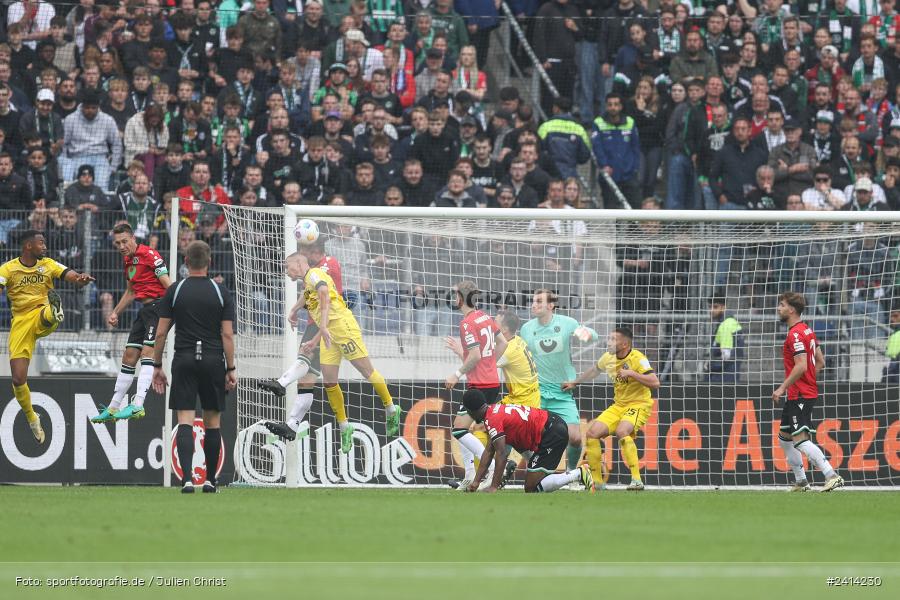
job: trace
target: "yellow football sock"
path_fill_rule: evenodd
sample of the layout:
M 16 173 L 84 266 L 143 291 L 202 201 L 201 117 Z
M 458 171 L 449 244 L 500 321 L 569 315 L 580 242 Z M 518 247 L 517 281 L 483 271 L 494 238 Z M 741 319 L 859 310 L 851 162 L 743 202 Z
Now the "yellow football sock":
M 619 442 L 621 452 L 623 460 L 629 468 L 633 479 L 639 480 L 641 479 L 638 455 L 636 446 L 631 436 L 627 436 L 620 439 Z
M 601 440 L 590 437 L 586 439 L 585 448 L 585 455 L 593 477 L 595 482 L 598 486 L 603 483 L 602 462 L 603 461 Z
M 393 401 L 384 378 L 377 370 L 374 369 L 368 380 L 372 385 L 382 402 L 384 407 L 386 408 L 392 405 Z
M 14 394 L 24 413 L 28 424 L 33 422 L 38 418 L 32 406 L 30 390 L 27 383 L 20 386 L 13 386 Z
M 471 433 L 487 448 L 489 441 L 489 437 L 486 431 L 482 430 L 476 430 Z M 480 456 L 475 456 L 475 461 L 477 467 L 480 462 Z
M 347 421 L 346 411 L 345 407 L 343 394 L 339 384 L 331 387 L 326 387 L 325 389 L 328 400 L 334 414 L 337 422 L 339 425 Z

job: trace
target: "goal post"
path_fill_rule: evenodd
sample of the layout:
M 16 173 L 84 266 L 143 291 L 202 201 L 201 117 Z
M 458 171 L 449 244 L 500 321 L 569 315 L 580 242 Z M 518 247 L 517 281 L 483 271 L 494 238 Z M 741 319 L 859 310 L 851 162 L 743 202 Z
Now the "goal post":
M 645 354 L 662 381 L 652 416 L 636 440 L 648 486 L 745 488 L 788 484 L 790 473 L 777 440 L 780 412 L 773 407 L 772 392 L 784 378 L 781 349 L 787 331 L 774 312 L 778 294 L 790 290 L 802 293 L 808 305 L 803 318 L 816 333 L 826 356 L 815 417 L 818 443 L 852 488 L 883 489 L 900 484 L 900 385 L 888 347 L 890 336 L 900 329 L 900 212 L 661 211 L 295 206 L 275 208 L 226 207 L 235 255 L 239 381 L 237 393 L 238 439 L 234 450 L 238 482 L 254 485 L 442 485 L 463 473 L 457 443 L 450 435 L 450 424 L 462 398 L 462 383 L 448 392 L 442 382 L 461 362 L 446 346 L 445 338 L 457 336 L 460 314 L 453 305 L 453 285 L 466 278 L 475 281 L 481 291 L 481 308 L 493 316 L 503 309 L 529 321 L 533 290 L 547 287 L 560 295 L 557 311 L 598 332 L 597 341 L 571 345 L 575 371 L 584 373 L 606 350 L 606 335 L 622 325 L 634 331 L 634 347 Z M 277 377 L 296 357 L 300 334 L 287 325 L 286 312 L 296 299 L 298 287 L 283 275 L 283 258 L 298 248 L 292 229 L 302 217 L 316 220 L 328 253 L 341 261 L 346 302 L 360 325 L 369 354 L 403 412 L 400 438 L 385 438 L 383 406 L 368 383 L 345 361 L 339 374 L 350 420 L 356 428 L 354 450 L 348 455 L 339 454 L 339 433 L 320 385 L 308 418 L 309 436 L 286 445 L 261 426 L 265 420 L 283 421 L 294 397 L 281 401 L 255 387 L 253 379 Z M 612 402 L 612 383 L 603 374 L 591 384 L 579 387 L 576 395 L 583 428 Z M 630 476 L 613 441 L 607 440 L 604 453 L 610 484 L 627 483 Z

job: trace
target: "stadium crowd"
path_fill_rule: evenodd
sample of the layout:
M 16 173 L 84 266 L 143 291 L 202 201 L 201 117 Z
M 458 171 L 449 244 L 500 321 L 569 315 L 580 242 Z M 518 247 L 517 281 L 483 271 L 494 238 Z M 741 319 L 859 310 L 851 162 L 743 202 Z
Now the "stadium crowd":
M 554 89 L 543 83 L 539 100 L 523 96 L 516 87 L 500 87 L 484 67 L 496 49 L 502 10 L 495 0 L 135 0 L 82 0 L 78 3 L 21 1 L 0 5 L 0 209 L 0 246 L 16 228 L 37 227 L 50 232 L 50 249 L 73 266 L 90 244 L 95 270 L 109 254 L 109 277 L 100 277 L 91 302 L 103 312 L 125 286 L 105 232 L 116 222 L 127 219 L 143 243 L 165 245 L 169 202 L 179 202 L 183 220 L 178 247 L 200 238 L 212 245 L 214 270 L 224 279 L 231 277 L 229 230 L 216 204 L 275 207 L 287 204 L 465 207 L 618 207 L 683 209 L 900 210 L 900 18 L 893 0 L 810 0 L 789 4 L 779 0 L 518 0 L 509 4 Z M 531 245 L 495 243 L 488 249 L 493 271 L 517 280 L 522 269 L 551 271 L 560 282 L 577 280 L 582 258 L 577 244 Z M 852 285 L 854 307 L 877 308 L 877 322 L 887 325 L 897 244 L 879 240 L 858 252 L 866 269 Z M 619 249 L 620 288 L 656 308 L 663 271 L 683 287 L 682 266 L 667 270 L 648 248 Z M 334 249 L 365 258 L 355 286 L 366 292 L 371 280 L 395 281 L 384 240 L 349 231 L 331 241 Z M 442 261 L 455 250 L 450 239 L 409 244 L 419 260 Z M 584 189 L 585 164 L 597 161 L 599 196 Z M 533 69 L 527 50 L 512 36 L 511 50 L 523 68 Z M 417 295 L 441 284 L 440 276 L 413 281 Z M 718 278 L 733 271 L 731 252 L 719 261 Z M 672 249 L 666 264 L 680 265 L 686 258 Z M 780 259 L 760 271 L 782 271 Z M 89 212 L 92 234 L 82 234 Z

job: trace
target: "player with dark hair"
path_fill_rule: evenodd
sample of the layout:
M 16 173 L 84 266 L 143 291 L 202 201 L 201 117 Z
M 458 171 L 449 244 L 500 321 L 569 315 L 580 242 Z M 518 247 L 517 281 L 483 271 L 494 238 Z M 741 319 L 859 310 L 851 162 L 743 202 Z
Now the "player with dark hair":
M 472 388 L 464 392 L 463 405 L 471 419 L 479 423 L 483 422 L 490 436 L 490 443 L 483 452 L 477 473 L 465 489 L 471 492 L 478 490 L 490 493 L 498 490 L 503 474 L 503 463 L 507 454 L 506 445 L 533 452 L 528 464 L 524 488 L 526 493 L 556 491 L 565 485 L 580 481 L 586 491 L 593 492 L 593 482 L 590 470 L 586 464 L 563 473 L 554 473 L 568 444 L 568 431 L 565 421 L 558 415 L 536 408 L 512 404 L 487 404 L 482 389 Z M 491 466 L 493 478 L 484 479 Z M 488 484 L 482 486 L 482 479 Z
M 36 230 L 26 230 L 21 233 L 21 252 L 19 257 L 0 265 L 0 288 L 6 289 L 12 315 L 12 322 L 8 337 L 10 368 L 14 394 L 25 415 L 36 441 L 41 445 L 45 439 L 39 416 L 32 407 L 31 395 L 27 380 L 28 367 L 38 339 L 53 333 L 64 319 L 60 296 L 54 289 L 53 279 L 61 279 L 82 287 L 95 280 L 92 276 L 74 271 L 46 256 L 47 250 L 44 234 Z
M 459 348 L 462 365 L 445 380 L 445 388 L 451 391 L 463 376 L 467 376 L 467 389 L 479 389 L 489 404 L 495 403 L 500 391 L 500 383 L 497 371 L 497 356 L 503 356 L 508 343 L 492 317 L 477 308 L 479 291 L 473 281 L 464 280 L 456 285 L 456 308 L 464 315 L 459 327 L 459 341 L 449 337 L 445 340 L 448 347 L 455 351 Z M 474 421 L 463 405 L 455 417 L 452 427 L 452 436 L 459 441 L 465 474 L 457 489 L 465 490 L 475 478 L 475 458 L 484 454 L 484 444 L 469 430 Z
M 157 251 L 143 244 L 138 243 L 132 229 L 128 223 L 118 223 L 112 230 L 113 246 L 123 257 L 123 267 L 127 283 L 125 292 L 106 320 L 110 327 L 118 326 L 119 315 L 130 307 L 135 300 L 143 304 L 132 325 L 122 358 L 121 368 L 116 380 L 113 397 L 108 406 L 104 407 L 101 413 L 90 420 L 94 423 L 145 417 L 144 400 L 152 382 L 153 374 L 153 355 L 159 318 L 158 312 L 160 301 L 171 282 L 165 262 Z M 133 402 L 127 403 L 127 393 L 135 376 L 138 359 L 141 365 Z
M 660 382 L 645 355 L 633 347 L 633 332 L 628 328 L 618 327 L 608 336 L 606 353 L 587 371 L 573 381 L 562 384 L 562 390 L 571 390 L 578 385 L 595 378 L 603 371 L 614 383 L 614 404 L 606 409 L 591 423 L 586 434 L 586 456 L 594 477 L 602 479 L 602 448 L 600 440 L 614 432 L 619 441 L 622 456 L 631 473 L 631 481 L 627 489 L 633 491 L 643 490 L 644 486 L 640 474 L 639 460 L 634 438 L 649 419 L 654 401 L 651 392 L 660 388 Z
M 844 480 L 836 472 L 821 450 L 810 437 L 815 431 L 812 421 L 812 413 L 818 398 L 817 374 L 825 365 L 824 355 L 814 332 L 801 318 L 806 306 L 804 295 L 794 292 L 785 292 L 780 295 L 777 310 L 779 318 L 789 329 L 782 351 L 785 374 L 785 381 L 775 389 L 772 395 L 773 402 L 778 405 L 786 392 L 788 396 L 783 408 L 779 433 L 779 442 L 795 477 L 795 483 L 791 491 L 809 491 L 810 487 L 803 466 L 801 453 L 807 456 L 809 462 L 822 472 L 827 481 L 821 491 L 829 492 L 844 485 Z

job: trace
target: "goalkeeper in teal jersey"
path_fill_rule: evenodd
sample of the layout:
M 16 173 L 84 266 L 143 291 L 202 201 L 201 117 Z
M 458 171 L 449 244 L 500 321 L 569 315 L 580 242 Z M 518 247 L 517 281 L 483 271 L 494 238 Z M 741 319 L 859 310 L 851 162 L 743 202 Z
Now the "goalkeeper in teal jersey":
M 571 358 L 571 341 L 573 337 L 582 342 L 593 342 L 598 340 L 598 334 L 592 329 L 581 325 L 573 318 L 555 314 L 558 296 L 548 289 L 537 289 L 534 295 L 531 312 L 534 317 L 522 326 L 520 336 L 525 341 L 537 367 L 542 408 L 563 418 L 567 424 L 569 433 L 569 445 L 567 451 L 567 470 L 576 468 L 581 455 L 582 443 L 579 409 L 571 391 L 562 391 L 561 384 L 572 380 L 577 374 Z

